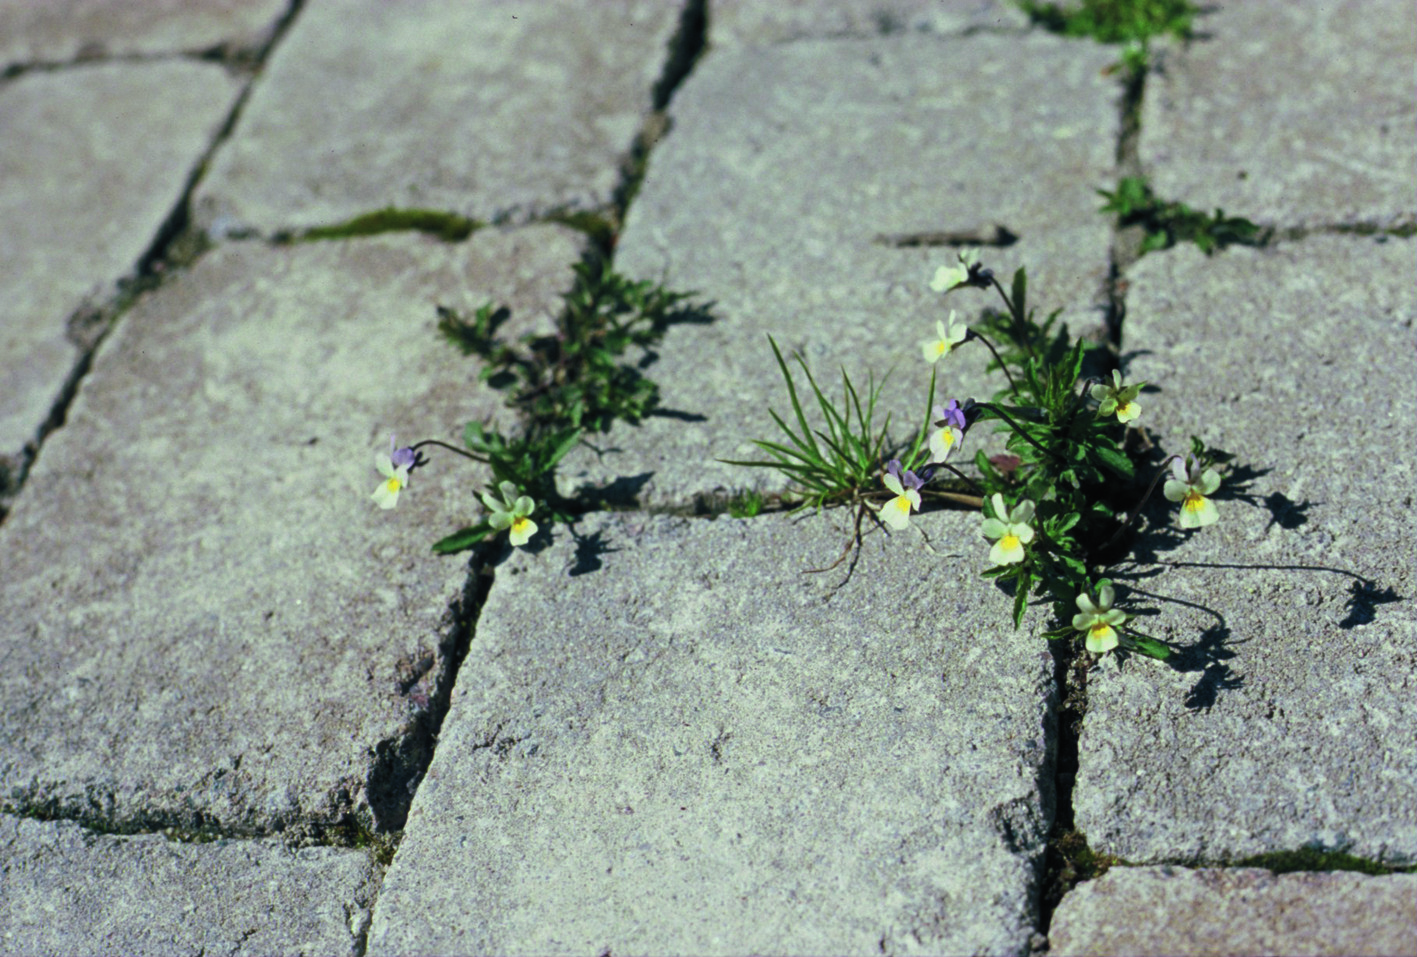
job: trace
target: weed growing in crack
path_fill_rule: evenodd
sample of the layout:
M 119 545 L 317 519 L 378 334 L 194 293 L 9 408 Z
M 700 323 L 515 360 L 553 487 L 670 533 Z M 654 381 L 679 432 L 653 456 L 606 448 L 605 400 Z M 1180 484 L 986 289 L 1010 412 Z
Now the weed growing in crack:
M 1255 223 L 1240 217 L 1227 217 L 1219 207 L 1210 217 L 1179 202 L 1169 202 L 1158 199 L 1143 177 L 1125 177 L 1119 182 L 1115 191 L 1096 190 L 1107 202 L 1099 211 L 1116 214 L 1120 226 L 1140 225 L 1146 232 L 1140 249 L 1141 253 L 1166 249 L 1180 242 L 1191 242 L 1208 255 L 1229 245 L 1248 245 L 1257 242 L 1260 230 Z
M 498 328 L 511 315 L 507 309 L 488 302 L 470 318 L 438 305 L 439 331 L 466 354 L 483 360 L 482 379 L 507 393 L 507 404 L 518 413 L 523 428 L 516 434 L 505 434 L 477 421 L 467 423 L 463 438 L 465 449 L 431 438 L 401 448 L 391 439 L 391 451 L 377 454 L 375 466 L 384 477 L 371 497 L 381 508 L 394 509 L 413 472 L 427 464 L 425 447 L 438 447 L 489 466 L 494 484 L 478 496 L 486 512 L 479 521 L 433 543 L 437 553 L 462 551 L 505 529 L 513 546 L 524 546 L 540 529 L 532 514 L 545 521 L 568 523 L 574 519 L 574 504 L 557 494 L 554 477 L 557 464 L 590 433 L 607 432 L 615 421 L 638 423 L 658 405 L 659 391 L 641 370 L 654 356 L 653 349 L 674 321 L 704 321 L 707 311 L 686 306 L 694 294 L 673 292 L 649 281 L 633 282 L 613 272 L 603 260 L 595 258 L 575 265 L 575 279 L 552 335 L 530 335 L 511 345 L 497 336 Z M 625 353 L 639 349 L 640 362 L 626 362 Z
M 1192 0 L 1082 0 L 1078 3 L 1065 4 L 1043 0 L 1016 0 L 1018 7 L 1037 25 L 1062 36 L 1091 38 L 1103 43 L 1123 45 L 1122 66 L 1132 69 L 1143 68 L 1147 64 L 1149 40 L 1154 36 L 1171 35 L 1184 40 L 1191 40 L 1193 18 L 1201 11 Z
M 931 370 L 925 405 L 930 410 L 910 440 L 898 446 L 887 442 L 888 420 L 877 429 L 874 419 L 878 389 L 872 378 L 863 399 L 843 370 L 843 399 L 840 409 L 821 391 L 802 357 L 794 357 L 821 413 L 822 428 L 810 424 L 790 368 L 773 340 L 769 340 L 788 391 L 793 421 L 768 411 L 787 441 L 755 441 L 769 458 L 732 464 L 778 470 L 793 483 L 788 498 L 800 508 L 845 505 L 855 509 L 854 528 L 833 568 L 860 546 L 863 522 L 869 519 L 887 529 L 902 530 L 929 499 L 982 510 L 981 537 L 990 544 L 988 577 L 1013 592 L 1013 623 L 1019 627 L 1029 598 L 1051 601 L 1054 615 L 1049 639 L 1080 639 L 1089 652 L 1127 651 L 1164 660 L 1173 654 L 1167 645 L 1130 627 L 1135 615 L 1115 605 L 1117 596 L 1104 568 L 1123 557 L 1127 534 L 1162 479 L 1164 498 L 1179 504 L 1182 529 L 1201 529 L 1220 520 L 1212 500 L 1229 455 L 1193 438 L 1189 453 L 1164 456 L 1148 483 L 1141 473 L 1157 450 L 1136 423 L 1143 411 L 1138 397 L 1145 383 L 1127 383 L 1119 371 L 1104 379 L 1082 376 L 1087 345 L 1071 340 L 1056 311 L 1039 322 L 1027 304 L 1026 271 L 1018 269 L 1008 292 L 970 250 L 953 266 L 941 267 L 931 284 L 938 293 L 993 289 L 1004 303 L 1004 312 L 988 312 L 971 327 L 957 320 L 954 312 L 920 348 Z M 975 342 L 988 349 L 988 368 L 1002 371 L 1009 384 L 988 401 L 954 399 L 935 404 L 938 361 Z M 1008 435 L 1005 454 L 992 457 L 976 451 L 971 474 L 955 466 L 969 430 L 987 420 Z

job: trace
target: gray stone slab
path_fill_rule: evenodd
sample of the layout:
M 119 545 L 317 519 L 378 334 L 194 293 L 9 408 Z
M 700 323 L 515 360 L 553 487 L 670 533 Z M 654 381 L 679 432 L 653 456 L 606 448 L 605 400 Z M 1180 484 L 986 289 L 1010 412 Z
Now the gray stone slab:
M 362 0 L 353 3 L 308 5 L 259 78 L 234 134 L 216 157 L 194 208 L 200 222 L 216 235 L 251 229 L 263 234 L 341 222 L 386 206 L 454 211 L 483 221 L 519 220 L 557 210 L 582 211 L 608 206 L 620 179 L 620 169 L 652 107 L 652 91 L 669 57 L 684 0 L 608 0 L 591 4 L 565 0 L 513 8 L 491 0 L 430 0 L 416 5 Z M 331 93 L 338 90 L 338 108 L 332 108 Z
M 1317 846 L 1393 863 L 1417 862 L 1417 702 L 1412 687 L 1417 648 L 1413 549 L 1417 525 L 1411 499 L 1417 467 L 1411 431 L 1417 412 L 1411 377 L 1417 297 L 1410 282 L 1414 241 L 1327 236 L 1260 250 L 1237 249 L 1208 259 L 1188 247 L 1146 257 L 1132 271 L 1125 339 L 1132 377 L 1159 385 L 1159 394 L 1143 394 L 1143 418 L 1168 450 L 1185 450 L 1191 433 L 1238 455 L 1250 478 L 1220 487 L 1218 524 L 1191 534 L 1162 530 L 1141 536 L 1139 561 L 1116 576 L 1159 614 L 1140 627 L 1186 648 L 1179 671 L 1153 664 L 1104 662 L 1089 680 L 1075 818 L 1094 849 L 1139 862 L 1216 862 L 1264 852 Z
M 66 332 L 66 319 L 86 304 L 103 305 L 115 292 L 114 282 L 132 271 L 172 211 L 192 173 L 230 110 L 240 86 L 215 65 L 168 61 L 164 63 L 99 65 L 60 72 L 27 74 L 0 86 L 0 290 L 0 382 L 0 495 L 8 491 L 22 460 L 22 447 L 33 442 L 78 360 L 79 350 Z
M 368 921 L 373 894 L 367 853 L 318 846 L 293 851 L 271 841 L 217 841 L 203 844 L 179 843 L 161 835 L 109 836 L 95 834 L 69 822 L 43 822 L 0 815 L 0 950 L 7 954 L 340 954 L 356 954 Z
M 886 0 L 869 4 L 851 0 L 714 0 L 710 7 L 709 42 L 717 48 L 740 44 L 761 45 L 815 38 L 864 37 L 912 32 L 946 34 L 978 29 L 1026 27 L 1028 20 L 1015 4 L 1000 0 Z
M 79 58 L 144 55 L 223 49 L 233 51 L 253 49 L 268 41 L 273 28 L 288 8 L 287 0 L 189 0 L 155 3 L 150 0 L 68 0 L 62 3 L 34 2 L 30 0 L 0 0 L 0 70 L 14 65 L 63 62 Z
M 1188 869 L 1164 867 L 1114 868 L 1099 879 L 1082 884 L 1066 896 L 1055 911 L 1049 935 L 1050 955 L 1224 955 L 1235 954 L 1370 955 L 1374 957 L 1412 953 L 1417 939 L 1417 875 L 1372 876 L 1348 872 L 1274 874 L 1262 869 Z
M 487 478 L 481 467 L 433 449 L 394 513 L 382 512 L 369 499 L 379 479 L 372 460 L 395 430 L 404 443 L 424 436 L 458 441 L 465 421 L 495 413 L 501 398 L 476 382 L 476 367 L 436 334 L 435 302 L 466 310 L 494 297 L 525 317 L 556 308 L 584 240 L 560 226 L 481 232 L 460 246 L 407 235 L 273 248 L 250 243 L 221 246 L 124 316 L 98 355 L 61 431 L 52 434 L 0 534 L 9 569 L 0 585 L 0 646 L 7 664 L 0 681 L 0 799 L 8 809 L 139 827 L 207 824 L 254 833 L 348 819 L 387 825 L 399 806 L 401 747 L 414 741 L 455 630 L 452 611 L 467 583 L 467 560 L 433 556 L 428 546 L 481 512 L 470 491 Z
M 977 35 L 966 38 L 894 37 L 884 40 L 815 41 L 713 52 L 701 61 L 672 104 L 673 129 L 656 150 L 617 249 L 617 269 L 700 293 L 716 303 L 714 323 L 673 327 L 648 375 L 661 385 L 664 414 L 612 432 L 605 443 L 613 453 L 567 459 L 567 487 L 649 474 L 640 502 L 682 506 L 697 498 L 752 486 L 782 489 L 777 477 L 718 463 L 715 458 L 758 458 L 753 438 L 779 438 L 765 407 L 792 415 L 767 338 L 804 353 L 825 388 L 840 396 L 839 364 L 859 383 L 896 367 L 883 399 L 902 439 L 923 420 L 929 373 L 919 348 L 953 307 L 971 320 L 998 298 L 970 289 L 943 299 L 928 287 L 938 265 L 954 262 L 957 248 L 893 247 L 877 237 L 1004 226 L 1022 238 L 1012 246 L 987 250 L 984 257 L 1006 281 L 1016 266 L 1026 263 L 1040 308 L 1068 308 L 1075 326 L 1097 322 L 1096 302 L 1107 271 L 1109 231 L 1092 189 L 1109 178 L 1117 126 L 1114 84 L 1099 74 L 1111 55 L 1099 47 L 1066 43 L 1050 37 Z M 983 374 L 988 355 L 976 344 L 941 364 L 941 395 L 987 399 L 1003 382 Z
M 457 683 L 450 712 L 374 914 L 369 953 L 740 953 L 1023 952 L 1034 929 L 1041 852 L 1051 818 L 1052 660 L 1043 641 L 1006 623 L 1009 598 L 976 576 L 985 555 L 976 513 L 936 512 L 916 520 L 935 543 L 930 555 L 918 533 L 869 537 L 854 575 L 802 573 L 835 557 L 843 539 L 841 516 L 708 521 L 634 515 L 586 518 L 576 542 L 564 534 L 540 553 L 518 552 L 500 566 Z
M 1413 171 L 1417 166 L 1417 103 L 1413 97 L 1410 65 L 1417 42 L 1417 16 L 1408 0 L 1386 0 L 1358 5 L 1295 3 L 1284 0 L 1250 0 L 1210 7 L 1195 23 L 1203 37 L 1182 50 L 1171 50 L 1149 78 L 1142 116 L 1141 161 L 1159 195 L 1210 213 L 1216 206 L 1259 223 L 1289 227 L 1347 223 L 1391 227 L 1417 223 Z

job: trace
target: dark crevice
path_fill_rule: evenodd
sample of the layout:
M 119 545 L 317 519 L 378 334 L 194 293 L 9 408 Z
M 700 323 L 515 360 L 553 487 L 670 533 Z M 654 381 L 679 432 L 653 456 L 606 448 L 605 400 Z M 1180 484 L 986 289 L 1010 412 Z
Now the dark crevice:
M 1058 708 L 1054 765 L 1054 819 L 1045 854 L 1038 931 L 1046 941 L 1054 912 L 1064 896 L 1077 882 L 1097 875 L 1106 866 L 1088 849 L 1085 836 L 1076 830 L 1073 794 L 1080 763 L 1079 743 L 1087 707 L 1087 675 L 1092 656 L 1083 652 L 1074 641 L 1052 641 Z M 1109 374 L 1121 353 L 1126 305 L 1126 271 L 1139 259 L 1143 231 L 1138 227 L 1123 227 L 1114 219 L 1107 277 L 1104 285 L 1106 346 L 1102 357 L 1108 367 L 1098 372 Z M 1140 174 L 1139 144 L 1147 68 L 1139 67 L 1123 72 L 1119 102 L 1119 132 L 1114 154 L 1117 179 Z
M 433 758 L 436 743 L 449 710 L 454 683 L 475 632 L 476 619 L 485 602 L 493 580 L 493 565 L 504 543 L 498 542 L 474 550 L 468 578 L 461 596 L 450 608 L 451 617 L 437 652 L 438 668 L 428 688 L 430 667 L 422 666 L 400 684 L 414 714 L 400 734 L 377 744 L 365 794 L 374 817 L 374 830 L 379 833 L 399 832 L 404 826 L 413 797 Z
M 644 178 L 650 154 L 670 128 L 668 109 L 674 95 L 690 74 L 705 50 L 708 24 L 708 0 L 689 0 L 682 13 L 678 27 L 670 41 L 664 66 L 651 91 L 651 112 L 635 139 L 621 168 L 620 182 L 614 190 L 608 216 L 613 228 L 597 250 L 609 260 L 613 257 L 614 244 L 629 208 Z

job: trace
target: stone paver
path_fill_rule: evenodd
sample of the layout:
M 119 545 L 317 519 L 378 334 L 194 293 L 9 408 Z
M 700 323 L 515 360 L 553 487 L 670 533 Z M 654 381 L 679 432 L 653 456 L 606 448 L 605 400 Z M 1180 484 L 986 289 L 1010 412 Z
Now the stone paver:
M 814 41 L 709 53 L 672 103 L 673 130 L 657 148 L 617 249 L 617 267 L 628 274 L 698 291 L 716 304 L 712 324 L 675 326 L 648 375 L 661 385 L 664 412 L 635 427 L 616 428 L 602 445 L 619 451 L 567 459 L 566 488 L 648 474 L 640 503 L 683 506 L 698 497 L 755 485 L 781 490 L 781 477 L 718 463 L 717 458 L 760 458 L 750 439 L 776 437 L 766 406 L 792 416 L 767 337 L 772 334 L 785 351 L 802 350 L 824 387 L 839 397 L 839 363 L 860 383 L 896 367 L 882 402 L 902 439 L 922 418 L 928 374 L 918 348 L 952 306 L 972 318 L 998 300 L 971 290 L 944 302 L 928 286 L 937 266 L 955 260 L 955 248 L 892 248 L 878 236 L 1004 226 L 1022 238 L 1010 248 L 987 250 L 987 259 L 1006 280 L 1016 265 L 1027 262 L 1037 302 L 1045 311 L 1066 306 L 1076 328 L 1098 322 L 1097 300 L 1107 271 L 1109 231 L 1091 187 L 1109 181 L 1117 126 L 1116 85 L 1099 73 L 1112 56 L 1100 48 L 1043 37 L 978 36 L 965 39 L 911 36 L 879 40 Z M 983 376 L 988 355 L 976 346 L 941 366 L 941 395 L 987 399 L 1003 380 Z M 992 157 L 1010 156 L 1010 172 L 1002 176 Z
M 627 516 L 596 519 L 539 554 L 517 553 L 501 566 L 458 681 L 438 749 L 376 907 L 369 953 L 761 953 L 1022 952 L 1035 921 L 1039 853 L 1050 823 L 1052 662 L 1041 641 L 1006 624 L 1007 596 L 972 575 L 981 558 L 976 516 L 950 511 L 921 518 L 938 551 L 926 554 L 917 533 L 870 537 L 854 575 L 802 573 L 835 557 L 843 536 L 823 517 L 711 521 Z
M 151 0 L 66 0 L 62 3 L 38 2 L 31 0 L 0 0 L 0 69 L 22 64 L 63 62 L 75 59 L 221 50 L 248 51 L 267 42 L 273 28 L 288 8 L 288 0 L 190 0 L 156 3 Z
M 1231 955 L 1238 954 L 1367 955 L 1378 957 L 1412 953 L 1417 945 L 1417 874 L 1374 876 L 1341 872 L 1275 874 L 1262 869 L 1188 869 L 1167 867 L 1114 868 L 1101 878 L 1081 885 L 1064 899 L 1052 916 L 1050 955 Z
M 485 221 L 517 220 L 557 210 L 586 211 L 607 206 L 620 180 L 620 168 L 653 106 L 651 92 L 665 64 L 683 5 L 679 0 L 563 0 L 512 7 L 494 0 L 431 0 L 415 4 L 362 1 L 308 5 L 259 78 L 236 131 L 214 160 L 210 175 L 197 192 L 196 215 L 216 236 L 251 229 L 263 234 L 337 223 L 388 206 L 458 212 Z M 340 109 L 330 108 L 333 90 L 339 91 Z
M 7 665 L 0 679 L 0 796 L 6 808 L 126 825 L 201 824 L 261 832 L 354 816 L 366 824 L 396 824 L 408 799 L 403 763 L 417 762 L 417 732 L 457 631 L 452 610 L 467 582 L 467 560 L 433 556 L 429 537 L 469 523 L 477 511 L 468 486 L 487 480 L 479 466 L 430 450 L 439 467 L 420 472 L 398 513 L 382 513 L 368 499 L 378 480 L 372 457 L 395 429 L 457 440 L 466 421 L 494 413 L 501 399 L 475 382 L 475 368 L 436 334 L 435 302 L 469 311 L 488 297 L 509 302 L 518 317 L 556 308 L 584 242 L 560 226 L 481 232 L 461 246 L 408 236 L 270 248 L 251 243 L 223 246 L 128 314 L 103 346 L 62 430 L 48 441 L 14 510 L 0 529 L 0 552 L 10 557 L 0 591 L 0 642 Z
M 156 834 L 130 837 L 96 835 L 71 822 L 44 822 L 0 817 L 0 953 L 17 954 L 149 953 L 154 954 L 354 954 L 367 927 L 373 889 L 368 858 L 364 852 L 324 847 L 289 850 L 271 841 L 219 841 L 202 844 L 178 843 Z
M 1075 805 L 1077 822 L 1095 849 L 1140 862 L 1218 860 L 1315 845 L 1393 863 L 1417 862 L 1417 748 L 1409 731 L 1417 719 L 1417 621 L 1412 548 L 1417 525 L 1411 498 L 1417 471 L 1410 426 L 1417 416 L 1411 377 L 1417 297 L 1410 282 L 1414 241 L 1324 236 L 1262 250 L 1236 249 L 1208 259 L 1188 247 L 1146 257 L 1132 270 L 1126 333 L 1132 377 L 1161 385 L 1160 394 L 1143 397 L 1151 426 L 1169 450 L 1183 449 L 1190 433 L 1237 454 L 1252 478 L 1218 496 L 1221 523 L 1190 536 L 1166 531 L 1140 539 L 1144 555 L 1119 581 L 1158 598 L 1147 631 L 1188 648 L 1181 671 L 1139 661 L 1123 669 L 1109 659 L 1090 678 Z M 1355 593 L 1360 575 L 1373 585 Z
M 1408 0 L 1380 0 L 1364 3 L 1294 3 L 1287 0 L 1248 0 L 1211 6 L 1195 23 L 1203 38 L 1164 57 L 1163 69 L 1150 75 L 1142 118 L 1140 158 L 1158 195 L 1210 213 L 1217 207 L 1259 223 L 1291 227 L 1348 223 L 1390 227 L 1417 224 L 1417 203 L 1412 170 L 1417 167 L 1417 101 L 1413 97 L 1410 64 L 1417 45 L 1417 11 Z
M 23 462 L 25 445 L 33 443 L 74 370 L 82 346 L 66 332 L 66 321 L 84 305 L 102 306 L 115 293 L 114 281 L 131 273 L 156 237 L 235 100 L 240 85 L 215 65 L 179 62 L 92 65 L 63 72 L 26 74 L 0 86 L 0 262 L 0 382 L 0 495 L 8 492 Z
M 788 4 L 778 0 L 713 0 L 709 22 L 709 42 L 715 47 L 773 44 L 810 39 L 888 35 L 904 33 L 957 33 L 967 30 L 1020 28 L 1029 22 L 1016 5 L 1002 0 L 882 0 L 870 4 L 844 3 L 834 0 L 797 0 Z

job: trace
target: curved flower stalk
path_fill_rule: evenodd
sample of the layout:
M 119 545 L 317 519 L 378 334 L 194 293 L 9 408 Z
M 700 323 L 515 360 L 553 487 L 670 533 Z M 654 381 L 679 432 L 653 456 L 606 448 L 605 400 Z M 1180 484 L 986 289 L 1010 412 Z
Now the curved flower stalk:
M 1163 494 L 1168 500 L 1181 503 L 1180 526 L 1184 529 L 1202 528 L 1215 523 L 1219 520 L 1218 510 L 1208 497 L 1220 487 L 1220 477 L 1214 470 L 1206 467 L 1192 454 L 1187 454 L 1184 462 L 1178 458 L 1173 461 L 1171 466 L 1172 478 L 1168 479 L 1163 487 Z

